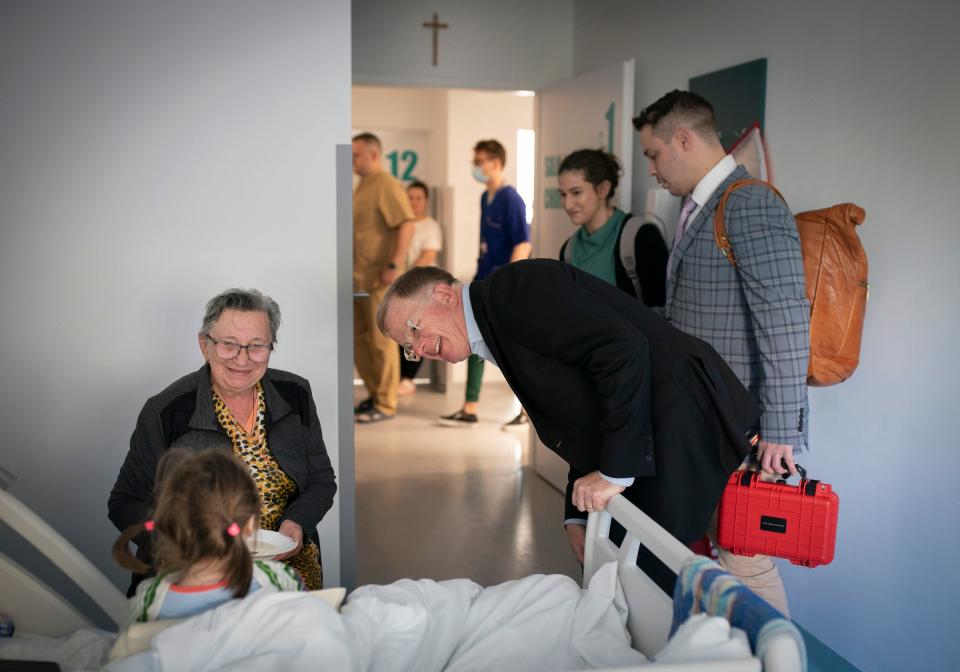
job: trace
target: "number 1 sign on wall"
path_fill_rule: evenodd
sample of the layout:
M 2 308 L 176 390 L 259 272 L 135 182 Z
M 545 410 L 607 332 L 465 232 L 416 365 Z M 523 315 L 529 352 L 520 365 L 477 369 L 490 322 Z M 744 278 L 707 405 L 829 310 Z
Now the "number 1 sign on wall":
M 607 136 L 607 150 L 609 153 L 613 153 L 614 143 L 614 131 L 615 109 L 615 103 L 611 102 L 605 114 L 605 117 L 608 123 Z

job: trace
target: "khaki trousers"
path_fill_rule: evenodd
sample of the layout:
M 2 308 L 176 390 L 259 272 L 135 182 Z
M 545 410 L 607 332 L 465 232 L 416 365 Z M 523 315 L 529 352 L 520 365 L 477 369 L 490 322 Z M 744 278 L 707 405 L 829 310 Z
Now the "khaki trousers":
M 386 415 L 394 415 L 397 409 L 397 388 L 399 381 L 399 351 L 396 343 L 381 333 L 377 327 L 375 318 L 378 307 L 386 291 L 386 287 L 379 287 L 370 291 L 368 298 L 359 298 L 354 300 L 354 343 L 355 365 L 376 408 Z
M 769 556 L 761 555 L 751 556 L 740 556 L 720 547 L 717 541 L 717 513 L 715 509 L 708 533 L 709 537 L 719 551 L 719 563 L 731 574 L 735 576 L 745 585 L 764 599 L 789 619 L 790 613 L 784 587 L 777 566 Z M 760 479 L 767 481 L 777 480 L 774 476 L 763 474 Z

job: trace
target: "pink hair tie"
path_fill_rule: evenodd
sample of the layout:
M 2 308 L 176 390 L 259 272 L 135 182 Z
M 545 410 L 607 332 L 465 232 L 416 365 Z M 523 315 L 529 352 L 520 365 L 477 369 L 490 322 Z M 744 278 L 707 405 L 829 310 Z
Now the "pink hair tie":
M 144 527 L 147 532 L 153 532 L 155 527 L 155 523 L 153 520 L 149 520 L 144 522 Z
M 232 537 L 236 537 L 240 533 L 240 529 L 239 525 L 234 521 L 226 530 L 227 534 Z

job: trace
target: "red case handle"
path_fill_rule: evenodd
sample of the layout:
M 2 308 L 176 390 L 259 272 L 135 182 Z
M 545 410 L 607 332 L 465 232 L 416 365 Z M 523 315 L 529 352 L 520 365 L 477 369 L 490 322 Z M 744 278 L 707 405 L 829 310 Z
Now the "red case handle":
M 786 471 L 777 482 L 780 483 L 785 483 L 787 478 L 789 478 L 789 468 L 784 458 L 781 458 L 781 466 Z M 801 482 L 807 481 L 807 470 L 799 464 L 795 462 L 795 466 L 800 476 Z

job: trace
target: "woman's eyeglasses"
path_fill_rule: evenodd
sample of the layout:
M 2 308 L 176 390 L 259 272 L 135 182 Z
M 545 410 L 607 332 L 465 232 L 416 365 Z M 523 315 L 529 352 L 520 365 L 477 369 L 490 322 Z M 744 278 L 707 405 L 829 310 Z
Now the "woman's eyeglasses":
M 235 342 L 227 340 L 218 340 L 209 335 L 205 335 L 207 339 L 214 344 L 217 357 L 227 360 L 232 359 L 238 356 L 240 351 L 245 349 L 250 360 L 257 363 L 267 362 L 274 347 L 274 344 L 255 344 L 241 345 Z

